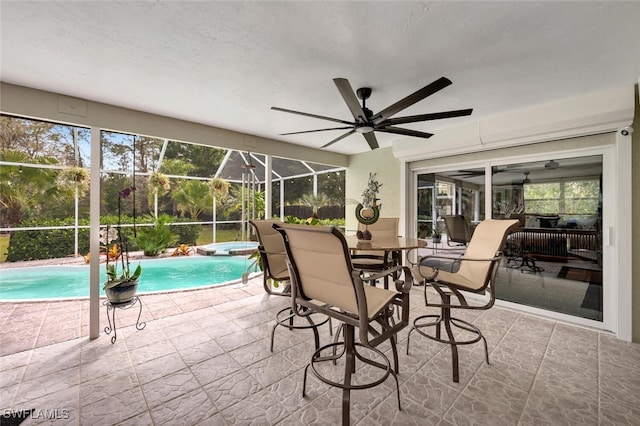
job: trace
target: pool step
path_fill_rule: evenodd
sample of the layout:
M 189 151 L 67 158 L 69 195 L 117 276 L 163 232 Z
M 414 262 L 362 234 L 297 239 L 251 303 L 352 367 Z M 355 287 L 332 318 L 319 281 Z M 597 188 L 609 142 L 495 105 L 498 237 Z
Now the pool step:
M 214 256 L 217 250 L 204 247 L 198 247 L 196 250 L 197 254 L 209 256 Z
M 257 251 L 257 248 L 253 247 L 254 248 L 235 249 L 229 250 L 228 254 L 233 255 L 249 255 Z

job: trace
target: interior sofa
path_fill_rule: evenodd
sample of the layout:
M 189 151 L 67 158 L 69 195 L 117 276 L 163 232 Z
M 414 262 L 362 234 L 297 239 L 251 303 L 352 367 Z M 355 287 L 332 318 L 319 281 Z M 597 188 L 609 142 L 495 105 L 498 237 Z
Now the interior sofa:
M 542 215 L 528 215 L 520 218 L 522 226 L 508 237 L 506 249 L 509 260 L 522 259 L 523 264 L 535 264 L 535 260 L 540 260 L 560 262 L 566 262 L 571 258 L 593 261 L 595 263 L 600 263 L 598 253 L 598 219 L 596 215 L 581 216 L 558 215 L 554 216 Z

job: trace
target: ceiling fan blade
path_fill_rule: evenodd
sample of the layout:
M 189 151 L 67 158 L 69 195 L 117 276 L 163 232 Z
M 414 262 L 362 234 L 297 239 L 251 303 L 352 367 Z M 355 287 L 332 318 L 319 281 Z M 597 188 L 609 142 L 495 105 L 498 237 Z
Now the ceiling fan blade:
M 363 135 L 369 145 L 372 151 L 380 147 L 377 140 L 373 131 L 367 133 L 363 133 Z
M 429 138 L 434 135 L 431 133 L 424 132 L 407 129 L 400 128 L 388 126 L 380 129 L 376 129 L 376 131 L 397 134 L 401 135 L 418 137 L 425 138 Z
M 352 130 L 338 137 L 324 145 L 320 148 L 325 148 L 349 136 L 354 133 L 355 133 L 355 129 Z
M 339 123 L 351 125 L 352 125 L 353 127 L 354 123 L 342 120 L 329 117 L 312 114 L 298 111 L 292 110 L 276 107 L 271 107 L 272 111 L 273 110 L 290 113 L 304 116 L 314 118 L 331 121 Z
M 367 118 L 352 87 L 347 79 L 341 78 L 332 79 L 352 114 L 356 122 L 367 122 Z
M 373 122 L 377 124 L 389 118 L 404 109 L 433 94 L 453 83 L 445 77 L 441 77 L 441 78 L 422 88 L 381 111 L 373 117 Z
M 291 132 L 279 134 L 279 135 L 283 136 L 284 135 L 289 135 L 300 134 L 318 132 L 334 130 L 341 130 L 352 129 L 353 127 L 354 126 L 350 126 L 346 127 L 343 127 L 329 128 L 313 130 L 303 131 Z
M 473 109 L 463 109 L 461 110 L 455 110 L 436 113 L 425 114 L 410 116 L 387 119 L 379 123 L 375 126 L 383 126 L 403 124 L 417 122 L 435 120 L 441 119 L 458 117 L 471 115 Z
M 485 172 L 484 170 L 457 170 L 458 174 L 454 176 L 465 176 L 463 175 L 472 176 L 482 176 L 486 173 Z

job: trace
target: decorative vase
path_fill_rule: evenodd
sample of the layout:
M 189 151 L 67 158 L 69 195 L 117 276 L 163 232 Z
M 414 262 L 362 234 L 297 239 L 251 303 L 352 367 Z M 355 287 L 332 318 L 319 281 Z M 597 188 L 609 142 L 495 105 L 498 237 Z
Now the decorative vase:
M 370 219 L 374 217 L 375 213 L 374 209 L 372 208 L 368 208 L 364 207 L 366 208 L 361 209 L 360 214 L 362 218 L 366 219 Z
M 137 290 L 138 282 L 137 280 L 135 281 L 123 282 L 109 289 L 105 289 L 105 293 L 109 301 L 113 304 L 118 304 L 125 303 L 131 301 L 136 294 Z

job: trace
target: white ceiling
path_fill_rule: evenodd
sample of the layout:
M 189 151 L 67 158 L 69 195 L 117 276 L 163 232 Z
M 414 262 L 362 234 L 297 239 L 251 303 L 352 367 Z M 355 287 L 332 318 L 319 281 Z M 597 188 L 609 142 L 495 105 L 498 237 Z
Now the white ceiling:
M 0 80 L 8 82 L 318 148 L 342 133 L 333 131 L 293 136 L 277 136 L 284 132 L 335 127 L 335 123 L 269 110 L 272 105 L 351 121 L 351 115 L 331 79 L 338 77 L 348 78 L 354 89 L 365 85 L 374 89 L 366 106 L 376 112 L 444 75 L 454 84 L 400 113 L 395 117 L 474 107 L 473 116 L 399 126 L 429 132 L 463 122 L 623 85 L 633 86 L 640 76 L 640 2 L 179 2 L 46 2 L 0 2 Z M 369 150 L 363 136 L 355 134 L 331 146 L 332 151 L 348 154 Z M 376 132 L 381 146 L 390 146 L 393 136 Z M 423 139 L 415 139 L 415 143 L 429 143 Z

